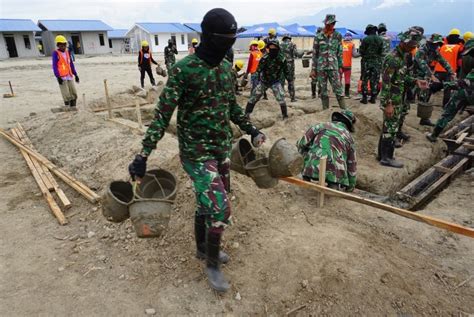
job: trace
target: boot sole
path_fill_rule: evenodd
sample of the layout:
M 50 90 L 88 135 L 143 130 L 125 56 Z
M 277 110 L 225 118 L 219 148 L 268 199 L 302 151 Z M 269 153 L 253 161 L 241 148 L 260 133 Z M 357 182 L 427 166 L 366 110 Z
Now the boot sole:
M 200 260 L 206 260 L 207 258 L 206 254 L 205 254 L 201 252 L 197 252 L 196 254 L 196 258 Z M 223 258 L 219 257 L 219 261 L 221 264 L 225 264 L 229 262 L 230 261 L 230 257 L 228 255 L 227 257 L 224 261 Z

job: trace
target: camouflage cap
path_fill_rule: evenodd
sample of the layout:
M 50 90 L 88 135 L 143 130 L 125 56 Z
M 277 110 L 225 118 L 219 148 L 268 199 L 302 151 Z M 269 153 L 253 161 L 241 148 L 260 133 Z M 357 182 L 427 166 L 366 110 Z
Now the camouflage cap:
M 323 21 L 324 24 L 330 24 L 338 22 L 336 20 L 336 16 L 333 14 L 327 14 L 324 20 Z
M 279 41 L 275 39 L 269 39 L 267 43 L 267 49 L 270 45 L 274 45 L 278 47 L 279 48 L 280 48 Z
M 378 29 L 381 30 L 385 30 L 386 32 L 387 28 L 385 23 L 381 23 L 378 25 Z
M 462 55 L 466 55 L 470 53 L 474 48 L 474 39 L 470 39 L 465 43 L 464 47 L 464 51 L 463 49 Z
M 408 29 L 410 30 L 417 31 L 423 35 L 424 33 L 424 28 L 420 26 L 413 26 Z
M 435 33 L 433 33 L 428 40 L 429 42 L 434 43 L 443 43 L 443 39 L 442 35 Z
M 402 33 L 398 34 L 398 38 L 400 39 L 401 43 L 405 43 L 410 45 L 412 46 L 416 46 L 421 41 L 423 37 L 421 32 L 416 29 L 412 28 L 410 28 L 410 29 Z
M 354 125 L 356 122 L 356 118 L 352 111 L 348 110 L 344 110 L 340 112 L 336 111 L 332 113 L 331 117 L 331 121 L 336 121 L 345 123 L 348 128 L 350 132 L 354 132 Z
M 283 33 L 282 40 L 283 40 L 287 38 L 290 39 L 292 39 L 292 37 L 289 33 L 285 33 L 284 35 Z

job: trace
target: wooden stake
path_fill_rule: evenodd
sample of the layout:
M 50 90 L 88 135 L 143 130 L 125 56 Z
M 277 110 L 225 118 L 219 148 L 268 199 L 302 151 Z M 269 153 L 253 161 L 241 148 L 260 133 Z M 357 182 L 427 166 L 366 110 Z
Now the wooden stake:
M 109 94 L 107 82 L 107 79 L 104 79 L 104 84 L 105 92 L 107 107 L 108 115 L 109 119 L 112 119 L 113 117 L 111 104 Z
M 141 114 L 140 105 L 138 100 L 135 100 L 136 111 L 138 126 L 141 131 L 143 127 L 142 121 L 142 117 Z
M 319 185 L 325 187 L 326 185 L 326 180 L 325 182 L 326 176 L 327 157 L 324 157 L 320 159 L 319 172 Z M 319 206 L 321 209 L 324 205 L 324 193 L 322 192 L 320 193 L 319 202 Z
M 390 212 L 398 215 L 407 218 L 428 224 L 429 225 L 473 238 L 474 238 L 474 229 L 466 227 L 428 216 L 420 214 L 396 207 L 357 196 L 312 183 L 293 177 L 280 178 L 283 181 L 294 184 L 298 186 L 315 190 L 330 195 L 357 202 L 366 205 Z
M 9 86 L 11 91 L 11 95 L 14 96 L 15 96 L 12 86 L 11 81 L 9 81 Z
M 41 178 L 30 157 L 25 150 L 19 149 L 24 158 L 36 182 L 48 204 L 52 212 L 57 219 L 60 224 L 63 225 L 67 224 L 68 222 L 61 210 L 55 201 Z M 12 129 L 12 133 L 18 138 L 20 137 L 17 130 Z
M 83 103 L 84 110 L 88 109 L 87 108 L 86 100 L 86 96 L 84 92 L 82 95 Z

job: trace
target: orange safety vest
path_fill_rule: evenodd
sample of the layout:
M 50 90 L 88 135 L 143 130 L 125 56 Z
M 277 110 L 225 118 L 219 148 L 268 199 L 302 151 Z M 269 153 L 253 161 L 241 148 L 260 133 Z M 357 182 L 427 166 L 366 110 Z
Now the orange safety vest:
M 457 44 L 445 44 L 441 47 L 440 52 L 441 56 L 449 63 L 454 73 L 455 72 L 456 72 L 458 66 L 457 59 L 461 46 Z M 440 63 L 436 63 L 435 68 L 435 72 L 448 72 L 441 65 Z
M 343 50 L 343 67 L 348 68 L 350 68 L 352 65 L 352 53 L 354 45 L 352 42 L 344 42 L 343 40 L 342 44 Z
M 142 48 L 139 52 L 140 60 L 140 65 L 142 64 L 144 55 Z M 149 55 L 149 59 L 148 60 L 149 64 L 151 64 L 152 56 L 152 54 L 150 50 L 148 51 Z
M 259 63 L 260 60 L 263 54 L 263 53 L 257 50 L 250 52 L 251 56 L 250 57 L 251 61 L 250 62 L 251 66 L 248 71 L 251 74 L 255 73 L 258 67 Z
M 66 60 L 63 55 L 64 54 L 60 50 L 56 50 L 58 57 L 57 67 L 59 72 L 60 77 L 73 76 L 73 75 L 70 64 L 70 56 L 68 51 L 63 52 L 66 54 Z
M 410 51 L 410 52 L 413 58 L 414 56 L 415 58 L 416 53 L 418 50 L 418 49 L 416 46 L 415 48 Z

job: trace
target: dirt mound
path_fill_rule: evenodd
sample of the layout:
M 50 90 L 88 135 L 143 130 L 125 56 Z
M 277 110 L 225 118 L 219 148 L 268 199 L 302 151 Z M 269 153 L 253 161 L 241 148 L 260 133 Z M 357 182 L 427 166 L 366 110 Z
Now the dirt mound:
M 157 86 L 144 91 L 137 87 L 128 89 L 125 91 L 110 95 L 111 108 L 124 107 L 128 106 L 131 107 L 135 107 L 136 100 L 138 100 L 140 104 L 148 103 L 151 104 L 155 104 L 163 88 L 163 82 L 159 81 Z M 107 108 L 107 102 L 105 97 L 91 101 L 88 105 L 89 108 L 94 111 L 105 111 Z M 144 92 L 144 96 L 139 95 Z

